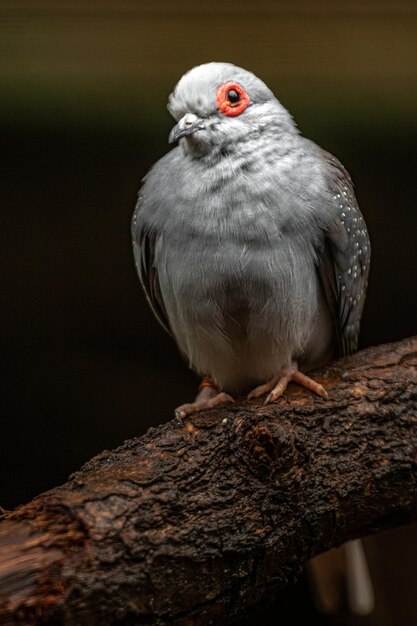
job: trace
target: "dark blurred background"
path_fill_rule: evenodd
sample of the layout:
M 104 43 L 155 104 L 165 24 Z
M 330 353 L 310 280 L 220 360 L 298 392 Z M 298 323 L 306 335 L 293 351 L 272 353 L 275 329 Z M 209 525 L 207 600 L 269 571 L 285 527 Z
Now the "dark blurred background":
M 168 150 L 167 139 L 172 122 L 166 110 L 166 98 L 182 74 L 194 65 L 213 60 L 231 61 L 257 73 L 291 112 L 303 133 L 336 155 L 350 171 L 370 232 L 373 249 L 372 271 L 362 334 L 362 346 L 399 339 L 417 333 L 416 244 L 417 220 L 416 185 L 417 95 L 417 6 L 415 2 L 268 2 L 242 0 L 234 5 L 217 0 L 206 3 L 160 0 L 137 2 L 126 0 L 0 1 L 1 231 L 2 273 L 0 435 L 0 504 L 8 509 L 61 482 L 91 456 L 172 417 L 174 407 L 194 396 L 196 381 L 150 313 L 136 278 L 131 250 L 130 222 L 140 181 L 151 164 Z M 367 548 L 380 589 L 378 615 L 365 624 L 403 626 L 417 623 L 417 608 L 412 594 L 417 582 L 417 567 L 409 552 L 416 539 L 415 529 L 407 528 L 367 541 Z

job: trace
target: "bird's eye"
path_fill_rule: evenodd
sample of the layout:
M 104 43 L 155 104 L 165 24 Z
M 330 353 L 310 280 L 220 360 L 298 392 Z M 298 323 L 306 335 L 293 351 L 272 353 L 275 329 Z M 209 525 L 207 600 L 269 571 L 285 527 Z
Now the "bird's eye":
M 240 95 L 238 93 L 235 89 L 230 89 L 227 93 L 227 97 L 229 102 L 232 104 L 236 104 L 238 103 L 240 99 Z
M 223 114 L 227 116 L 236 116 L 241 114 L 246 109 L 250 102 L 250 97 L 246 92 L 239 84 L 229 80 L 228 82 L 224 83 L 218 88 L 216 93 L 218 110 Z

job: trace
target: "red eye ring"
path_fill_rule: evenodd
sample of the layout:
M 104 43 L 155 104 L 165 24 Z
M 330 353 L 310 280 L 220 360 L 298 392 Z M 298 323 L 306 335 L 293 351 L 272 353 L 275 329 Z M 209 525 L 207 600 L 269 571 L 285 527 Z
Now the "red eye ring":
M 232 81 L 224 82 L 217 90 L 216 95 L 218 110 L 223 114 L 229 116 L 236 116 L 241 114 L 246 109 L 250 102 L 250 98 L 243 88 L 239 84 Z M 231 91 L 238 95 L 239 99 L 235 102 L 230 101 L 228 93 Z

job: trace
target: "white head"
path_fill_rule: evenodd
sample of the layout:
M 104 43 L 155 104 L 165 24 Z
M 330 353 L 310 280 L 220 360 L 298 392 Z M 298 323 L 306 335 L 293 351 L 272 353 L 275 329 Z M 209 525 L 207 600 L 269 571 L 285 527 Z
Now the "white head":
M 193 68 L 181 78 L 169 99 L 168 108 L 174 119 L 178 122 L 171 132 L 169 140 L 174 142 L 184 138 L 182 143 L 186 151 L 199 155 L 224 148 L 231 144 L 236 144 L 256 135 L 289 133 L 293 134 L 298 132 L 288 111 L 282 106 L 268 87 L 252 73 L 228 63 L 212 62 Z

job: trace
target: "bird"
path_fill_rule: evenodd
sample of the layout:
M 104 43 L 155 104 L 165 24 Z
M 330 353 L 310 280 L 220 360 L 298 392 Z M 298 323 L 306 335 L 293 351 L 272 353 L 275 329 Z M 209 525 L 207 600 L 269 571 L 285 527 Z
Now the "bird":
M 327 399 L 327 390 L 305 373 L 335 358 L 356 351 L 368 280 L 371 250 L 367 227 L 356 199 L 351 178 L 340 161 L 300 133 L 292 117 L 264 82 L 251 72 L 230 63 L 212 62 L 196 66 L 182 76 L 169 98 L 168 109 L 176 122 L 168 138 L 175 146 L 153 166 L 144 178 L 132 220 L 132 240 L 137 272 L 150 307 L 163 328 L 172 336 L 185 360 L 202 379 L 196 399 L 175 409 L 180 420 L 191 413 L 234 401 L 235 396 L 247 392 L 249 400 L 263 396 L 265 405 L 278 400 L 292 381 Z
M 211 62 L 190 69 L 179 81 L 169 98 L 168 108 L 176 123 L 169 134 L 169 142 L 177 145 L 160 159 L 145 176 L 132 220 L 133 249 L 138 275 L 151 309 L 164 329 L 173 337 L 182 355 L 202 379 L 196 399 L 175 409 L 177 418 L 235 400 L 233 395 L 247 393 L 249 399 L 265 396 L 265 404 L 278 401 L 290 382 L 295 382 L 327 400 L 328 392 L 305 372 L 337 357 L 348 355 L 357 350 L 361 318 L 367 289 L 371 250 L 367 227 L 360 211 L 349 173 L 333 155 L 301 135 L 292 117 L 263 81 L 249 71 L 229 63 Z M 353 613 L 368 614 L 374 606 L 373 590 L 361 543 L 357 540 L 346 545 L 348 602 Z M 331 604 L 325 577 L 318 575 L 318 605 Z M 322 569 L 317 557 L 311 565 L 312 574 Z

